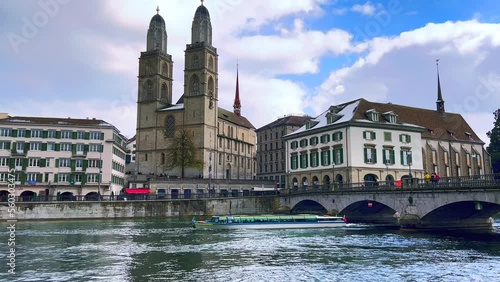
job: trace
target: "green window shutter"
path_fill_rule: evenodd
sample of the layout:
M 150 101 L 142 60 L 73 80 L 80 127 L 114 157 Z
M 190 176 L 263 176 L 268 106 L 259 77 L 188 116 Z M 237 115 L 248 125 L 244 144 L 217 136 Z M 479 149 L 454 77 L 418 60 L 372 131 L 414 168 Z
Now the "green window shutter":
M 85 185 L 87 179 L 87 175 L 83 174 L 81 177 L 81 182 L 82 186 Z
M 17 152 L 16 151 L 16 142 L 12 142 L 11 151 L 13 153 Z
M 336 165 L 336 156 L 335 158 L 337 151 L 337 149 L 332 149 L 332 164 Z
M 101 133 L 100 138 L 100 140 L 104 140 L 104 133 Z
M 48 136 L 48 132 L 49 131 L 45 130 L 43 131 L 42 132 L 42 138 L 47 138 Z
M 76 144 L 73 144 L 71 145 L 72 149 L 72 153 L 75 154 L 76 152 Z
M 25 138 L 30 138 L 31 136 L 31 130 L 26 130 L 25 133 Z
M 61 131 L 56 131 L 56 135 L 55 133 L 56 136 L 56 139 L 61 139 Z
M 8 162 L 9 164 L 9 168 L 11 169 L 15 167 L 15 159 L 13 158 L 9 158 Z
M 365 163 L 368 163 L 368 156 L 367 152 L 368 148 L 364 148 L 364 159 Z
M 73 131 L 72 134 L 72 139 L 77 139 L 77 132 Z
M 43 179 L 43 175 L 41 174 L 37 174 L 36 177 L 36 181 L 38 182 L 42 182 L 43 181 L 42 177 Z
M 85 154 L 89 152 L 89 145 L 84 145 L 84 152 Z
M 368 132 L 364 131 L 363 132 L 363 139 L 366 139 L 366 133 Z
M 88 167 L 88 160 L 83 160 L 82 170 L 85 171 Z
M 89 140 L 90 138 L 90 132 L 85 132 L 84 134 L 84 138 L 85 140 Z
M 31 143 L 28 142 L 24 143 L 23 153 L 24 151 L 25 155 L 29 149 L 30 144 Z
M 22 161 L 22 167 L 24 171 L 28 165 L 28 159 L 26 158 L 25 157 Z
M 372 149 L 373 161 L 373 163 L 377 163 L 377 149 Z
M 408 137 L 407 141 L 410 142 L 411 142 L 411 135 L 407 135 L 407 139 Z
M 56 143 L 54 147 L 55 151 L 60 151 L 60 144 L 58 143 Z
M 402 151 L 400 151 L 400 163 L 403 164 L 404 162 L 404 152 Z
M 10 137 L 17 137 L 18 131 L 17 129 L 13 129 L 11 132 L 12 136 Z
M 47 143 L 42 143 L 41 146 L 41 150 L 43 151 L 47 151 Z
M 395 164 L 395 154 L 394 150 L 390 150 L 390 152 L 391 164 Z
M 339 132 L 339 140 L 342 140 L 343 138 L 343 132 Z
M 27 177 L 26 173 L 20 173 L 20 179 L 21 183 L 25 183 L 27 181 Z
M 59 159 L 55 159 L 55 166 L 56 168 L 59 167 Z
M 343 148 L 339 149 L 340 155 L 340 164 L 343 164 L 343 149 L 341 149 Z
M 46 167 L 46 159 L 41 159 L 40 162 L 40 167 Z
M 374 141 L 376 138 L 376 132 L 371 132 L 372 134 L 372 136 L 371 136 Z
M 54 178 L 53 182 L 56 183 L 58 182 L 58 174 L 54 174 Z
M 387 149 L 383 149 L 382 151 L 382 155 L 383 159 L 382 158 L 383 164 L 385 164 L 387 163 L 386 155 Z
M 70 163 L 71 171 L 75 171 L 76 167 L 76 160 L 72 159 L 71 158 Z
M 399 141 L 402 142 L 403 140 L 403 136 L 401 133 L 399 136 Z

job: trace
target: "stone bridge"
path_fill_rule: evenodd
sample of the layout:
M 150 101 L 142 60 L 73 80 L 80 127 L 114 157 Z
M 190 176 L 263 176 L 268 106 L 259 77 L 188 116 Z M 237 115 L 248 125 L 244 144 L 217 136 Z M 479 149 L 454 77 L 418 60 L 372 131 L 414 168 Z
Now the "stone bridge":
M 386 185 L 369 187 L 353 186 L 339 188 L 327 191 L 319 189 L 291 190 L 281 194 L 280 201 L 281 210 L 293 213 L 322 212 L 330 214 L 345 215 L 351 223 L 367 223 L 390 224 L 398 225 L 403 229 L 434 230 L 483 230 L 492 228 L 492 216 L 500 212 L 500 183 L 497 178 L 492 180 L 477 182 L 445 183 L 437 185 L 415 183 L 404 188 Z

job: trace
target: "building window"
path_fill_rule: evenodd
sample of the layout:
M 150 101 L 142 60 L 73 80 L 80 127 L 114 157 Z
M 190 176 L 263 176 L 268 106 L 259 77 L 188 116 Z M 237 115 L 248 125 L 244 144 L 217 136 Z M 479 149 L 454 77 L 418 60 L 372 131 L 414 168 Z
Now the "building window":
M 311 152 L 310 157 L 311 168 L 312 167 L 317 167 L 319 165 L 318 156 L 318 151 L 314 151 L 316 152 Z
M 392 133 L 390 132 L 384 132 L 384 141 L 390 142 L 391 140 L 392 142 Z
M 174 137 L 175 131 L 175 117 L 171 115 L 167 117 L 165 121 L 165 132 L 166 136 L 170 138 L 170 137 Z
M 8 141 L 0 141 L 0 150 L 10 150 L 10 142 Z
M 39 142 L 31 142 L 30 145 L 30 150 L 38 151 L 41 150 L 41 144 L 43 143 Z
M 58 182 L 69 182 L 69 176 L 71 175 L 67 174 L 58 174 Z
M 314 136 L 316 137 L 311 137 L 310 140 L 310 145 L 313 146 L 317 145 L 318 143 L 318 137 Z
M 59 167 L 70 167 L 70 159 L 59 159 Z
M 365 163 L 369 164 L 373 164 L 377 163 L 377 159 L 376 150 L 374 147 L 365 147 L 364 150 L 364 159 Z
M 98 159 L 89 159 L 88 164 L 89 167 L 92 168 L 99 168 L 100 160 Z
M 408 134 L 400 134 L 399 137 L 400 142 L 405 143 L 410 143 L 411 141 L 411 136 Z
M 47 138 L 56 138 L 56 134 L 57 135 L 55 130 L 48 130 L 47 134 Z
M 100 152 L 101 150 L 101 144 L 90 144 L 89 147 L 89 151 L 92 152 Z
M 25 144 L 24 142 L 16 142 L 16 150 L 19 154 L 20 153 L 24 152 Z
M 295 149 L 298 148 L 298 142 L 296 141 L 292 141 L 291 144 L 291 149 Z
M 343 148 L 341 147 L 335 147 L 333 150 L 333 161 L 335 165 L 342 164 L 343 164 Z
M 330 154 L 331 154 L 330 150 L 322 150 L 321 153 L 321 165 L 324 166 L 329 166 L 331 164 L 330 159 Z
M 17 133 L 17 137 L 26 137 L 25 134 L 26 136 L 25 132 L 26 133 L 25 129 L 18 129 Z
M 376 138 L 376 133 L 372 131 L 363 131 L 363 139 L 368 140 L 375 140 Z
M 101 132 L 90 132 L 90 140 L 100 140 L 101 138 Z
M 0 158 L 0 167 L 5 166 L 9 165 L 8 164 L 8 158 Z
M 395 157 L 394 150 L 391 148 L 387 148 L 383 149 L 383 163 L 387 165 L 396 163 L 395 162 Z
M 325 134 L 321 136 L 320 137 L 320 141 L 322 144 L 330 142 L 330 136 L 329 134 Z
M 61 143 L 60 146 L 61 144 L 60 149 L 60 151 L 71 151 L 72 149 L 72 144 L 70 143 Z
M 304 139 L 300 140 L 300 147 L 303 147 L 301 148 L 308 146 L 308 141 L 307 139 Z
M 41 138 L 42 136 L 42 130 L 31 130 L 31 137 L 34 138 Z
M 64 139 L 71 139 L 72 132 L 70 131 L 62 131 L 61 134 L 61 138 Z
M 85 139 L 85 132 L 83 131 L 78 131 L 77 134 L 77 139 Z
M 400 152 L 401 165 L 407 166 L 412 164 L 412 151 L 408 149 L 402 149 Z
M 343 135 L 341 131 L 337 131 L 339 132 L 334 132 L 332 135 L 332 140 L 335 141 L 341 141 L 343 139 Z
M 390 114 L 389 117 L 389 123 L 395 123 L 397 122 L 397 118 L 396 115 L 392 114 Z
M 29 167 L 39 167 L 40 165 L 40 159 L 36 158 L 30 158 L 28 163 Z
M 88 174 L 87 177 L 87 182 L 92 183 L 97 183 L 99 179 L 99 175 L 97 174 Z
M 55 149 L 55 143 L 53 142 L 48 142 L 47 145 L 47 151 L 54 151 Z
M 0 137 L 11 137 L 11 129 L 7 128 L 0 128 Z
M 308 166 L 308 157 L 307 153 L 304 153 L 300 155 L 300 168 L 307 168 Z
M 298 167 L 298 156 L 296 155 L 292 155 L 291 158 L 291 168 L 292 170 L 296 170 Z

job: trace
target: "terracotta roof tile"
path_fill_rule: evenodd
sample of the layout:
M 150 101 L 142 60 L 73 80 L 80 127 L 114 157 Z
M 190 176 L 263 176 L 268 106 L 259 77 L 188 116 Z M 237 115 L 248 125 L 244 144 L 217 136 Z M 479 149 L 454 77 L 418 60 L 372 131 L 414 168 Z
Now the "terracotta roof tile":
M 218 110 L 218 118 L 225 120 L 243 127 L 248 128 L 255 129 L 255 128 L 245 117 L 238 115 L 233 112 L 224 109 L 219 107 Z

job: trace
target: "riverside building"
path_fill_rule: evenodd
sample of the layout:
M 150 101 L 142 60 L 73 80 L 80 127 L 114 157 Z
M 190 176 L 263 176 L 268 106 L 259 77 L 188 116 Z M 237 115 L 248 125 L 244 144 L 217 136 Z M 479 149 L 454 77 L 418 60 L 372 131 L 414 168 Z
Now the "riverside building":
M 28 201 L 34 198 L 51 200 L 96 199 L 98 194 L 107 196 L 118 195 L 124 186 L 125 164 L 125 152 L 126 138 L 112 125 L 102 120 L 94 119 L 55 118 L 12 116 L 0 114 L 0 199 L 7 195 L 7 179 L 10 171 L 14 171 L 16 190 L 16 195 Z

